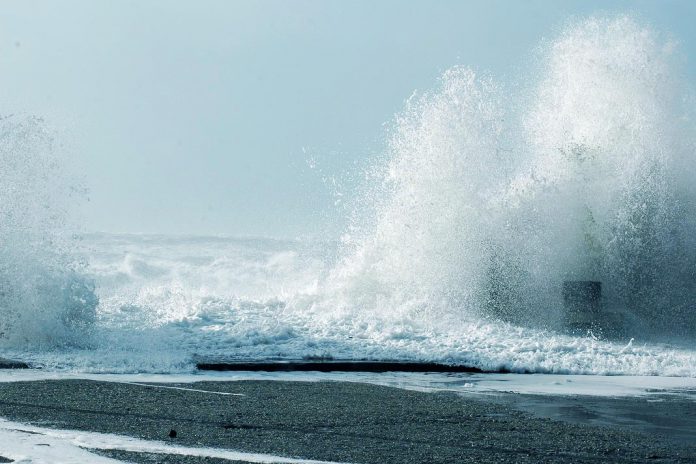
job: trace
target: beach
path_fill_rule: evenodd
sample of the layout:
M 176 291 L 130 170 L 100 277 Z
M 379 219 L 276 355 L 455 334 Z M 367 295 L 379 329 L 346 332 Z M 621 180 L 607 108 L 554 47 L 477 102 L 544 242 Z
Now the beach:
M 646 395 L 624 397 L 506 393 L 466 394 L 445 391 L 424 392 L 356 382 L 252 380 L 169 383 L 76 379 L 0 382 L 0 417 L 15 424 L 25 424 L 23 433 L 38 443 L 51 437 L 74 442 L 95 457 L 140 463 L 303 462 L 377 463 L 532 462 L 576 463 L 605 462 L 663 462 L 686 463 L 696 461 L 696 405 L 691 392 L 655 391 Z M 7 441 L 0 440 L 0 456 L 17 460 L 17 453 Z

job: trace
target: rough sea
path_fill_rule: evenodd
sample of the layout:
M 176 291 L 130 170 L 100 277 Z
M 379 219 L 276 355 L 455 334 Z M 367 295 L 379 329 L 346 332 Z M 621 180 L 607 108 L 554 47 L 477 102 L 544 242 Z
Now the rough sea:
M 231 237 L 118 234 L 79 232 L 68 210 L 85 194 L 64 172 L 59 147 L 40 119 L 16 117 L 0 120 L 0 347 L 3 356 L 20 358 L 48 370 L 87 373 L 191 373 L 196 357 L 220 356 L 246 360 L 314 358 L 429 361 L 516 372 L 679 376 L 696 377 L 696 136 L 692 90 L 681 77 L 679 47 L 659 33 L 627 16 L 590 18 L 567 26 L 555 39 L 542 42 L 533 70 L 512 87 L 498 83 L 495 77 L 460 65 L 445 72 L 432 90 L 412 95 L 393 120 L 383 155 L 375 158 L 355 193 L 345 231 L 341 236 L 294 240 Z M 608 331 L 568 331 L 561 289 L 564 281 L 602 281 L 602 311 L 616 315 L 617 326 Z

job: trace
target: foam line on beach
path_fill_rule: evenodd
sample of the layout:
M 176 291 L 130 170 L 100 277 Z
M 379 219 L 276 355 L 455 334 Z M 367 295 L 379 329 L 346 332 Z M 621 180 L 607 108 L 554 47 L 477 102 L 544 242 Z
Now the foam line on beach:
M 312 460 L 297 458 L 290 458 L 272 455 L 211 448 L 202 448 L 179 446 L 156 441 L 150 441 L 124 436 L 92 432 L 46 428 L 0 419 L 0 449 L 7 450 L 2 452 L 4 456 L 18 461 L 35 464 L 82 464 L 86 462 L 94 464 L 104 464 L 119 463 L 119 461 L 93 454 L 87 450 L 118 450 L 132 452 L 148 453 L 224 459 L 265 464 L 342 464 L 337 462 Z
M 197 389 L 174 386 L 170 386 L 158 385 L 150 383 L 144 383 L 123 381 L 117 383 L 122 383 L 130 385 L 139 386 L 150 388 L 167 389 L 187 391 L 195 392 L 228 396 L 241 396 L 239 397 L 246 396 L 242 393 L 226 392 L 216 391 Z
M 5 382 L 81 379 L 106 382 L 132 383 L 150 387 L 184 389 L 188 387 L 161 384 L 193 384 L 199 382 L 245 381 L 249 380 L 299 382 L 342 381 L 373 384 L 426 392 L 446 391 L 469 394 L 483 394 L 503 392 L 549 395 L 632 396 L 642 396 L 657 393 L 692 394 L 696 391 L 696 378 L 686 377 L 642 376 L 563 375 L 551 374 L 458 374 L 389 372 L 385 373 L 351 372 L 219 372 L 211 371 L 186 374 L 93 374 L 40 370 L 12 370 L 0 372 L 0 383 Z M 201 390 L 207 393 L 225 393 L 206 390 Z

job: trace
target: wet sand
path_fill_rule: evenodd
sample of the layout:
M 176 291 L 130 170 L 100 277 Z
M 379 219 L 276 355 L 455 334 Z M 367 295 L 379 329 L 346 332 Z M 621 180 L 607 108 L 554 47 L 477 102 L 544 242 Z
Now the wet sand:
M 667 394 L 619 398 L 509 394 L 481 395 L 460 395 L 452 393 L 424 393 L 380 386 L 346 382 L 223 381 L 165 385 L 121 383 L 86 380 L 51 380 L 0 384 L 0 416 L 11 420 L 59 428 L 118 434 L 183 446 L 212 447 L 298 458 L 355 463 L 457 463 L 551 462 L 555 463 L 638 462 L 683 463 L 696 462 L 696 403 L 690 396 Z M 134 463 L 212 463 L 233 462 L 220 459 L 108 450 L 99 454 Z M 176 430 L 176 438 L 169 438 L 170 430 Z

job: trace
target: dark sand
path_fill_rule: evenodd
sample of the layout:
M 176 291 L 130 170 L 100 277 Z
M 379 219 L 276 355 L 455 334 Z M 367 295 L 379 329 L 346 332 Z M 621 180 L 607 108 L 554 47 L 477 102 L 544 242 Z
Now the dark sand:
M 696 463 L 696 402 L 686 396 L 666 395 L 637 398 L 609 398 L 515 395 L 463 396 L 447 393 L 422 393 L 380 386 L 343 382 L 290 382 L 266 381 L 206 382 L 179 385 L 200 390 L 241 393 L 246 396 L 233 396 L 149 386 L 82 380 L 0 383 L 0 417 L 54 427 L 120 434 L 186 446 L 215 447 L 293 457 L 357 463 L 526 463 L 666 462 Z M 101 450 L 104 455 L 133 462 L 152 463 L 222 463 L 226 460 Z M 168 438 L 171 429 L 177 430 L 177 438 Z

